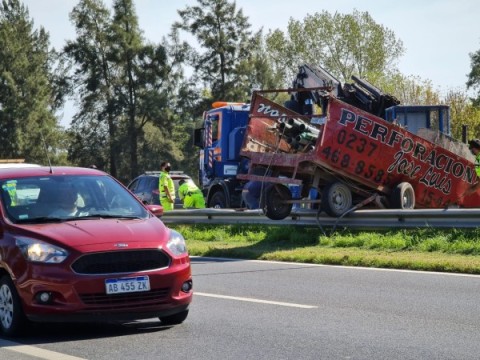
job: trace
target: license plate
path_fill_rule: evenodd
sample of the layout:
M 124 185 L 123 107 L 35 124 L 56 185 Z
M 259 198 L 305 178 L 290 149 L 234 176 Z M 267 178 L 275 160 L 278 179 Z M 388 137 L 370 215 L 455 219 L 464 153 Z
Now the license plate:
M 141 276 L 137 277 L 122 278 L 112 279 L 105 279 L 106 293 L 109 294 L 115 294 L 137 292 L 142 292 L 150 290 L 150 285 L 148 276 Z

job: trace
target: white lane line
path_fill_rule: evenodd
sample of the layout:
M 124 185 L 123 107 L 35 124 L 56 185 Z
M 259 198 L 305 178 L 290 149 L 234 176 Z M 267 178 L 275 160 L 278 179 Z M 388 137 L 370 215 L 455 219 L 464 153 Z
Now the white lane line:
M 271 264 L 290 265 L 302 266 L 309 267 L 313 267 L 336 268 L 356 271 L 357 270 L 375 271 L 384 272 L 397 272 L 419 274 L 423 274 L 439 276 L 469 277 L 480 279 L 480 275 L 476 274 L 460 273 L 437 272 L 433 271 L 412 270 L 404 269 L 381 268 L 369 267 L 338 265 L 317 264 L 309 263 L 288 262 L 278 261 L 256 260 L 214 257 L 189 256 L 192 258 L 203 259 L 201 258 L 217 260 L 227 262 L 251 262 L 264 264 L 273 263 Z
M 50 360 L 86 360 L 88 359 L 68 355 L 36 347 L 28 345 L 22 345 L 18 343 L 9 341 L 8 340 L 0 339 L 0 347 L 1 349 L 15 352 L 41 359 Z
M 217 298 L 232 300 L 259 303 L 274 305 L 290 307 L 309 309 L 317 308 L 317 306 L 299 304 L 273 301 L 264 300 L 252 298 L 239 297 L 222 295 L 205 293 L 198 292 L 194 292 L 194 296 L 201 296 Z

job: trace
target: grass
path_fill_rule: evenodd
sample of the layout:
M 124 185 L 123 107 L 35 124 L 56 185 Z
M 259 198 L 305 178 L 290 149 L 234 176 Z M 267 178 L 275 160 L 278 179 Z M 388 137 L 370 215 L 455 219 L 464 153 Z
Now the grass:
M 250 259 L 269 260 L 323 264 L 403 269 L 480 274 L 480 228 L 466 230 L 450 229 L 446 230 L 429 228 L 421 229 L 373 231 L 362 231 L 346 230 L 326 236 L 319 228 L 310 227 L 248 225 L 169 225 L 185 236 L 190 255 Z

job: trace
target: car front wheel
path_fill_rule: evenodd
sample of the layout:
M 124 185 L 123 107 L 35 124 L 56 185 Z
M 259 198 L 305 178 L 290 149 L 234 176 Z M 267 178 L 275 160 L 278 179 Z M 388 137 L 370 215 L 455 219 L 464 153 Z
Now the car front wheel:
M 0 328 L 2 333 L 7 336 L 13 336 L 20 335 L 26 327 L 27 321 L 23 311 L 19 296 L 13 283 L 9 276 L 5 275 L 0 279 Z

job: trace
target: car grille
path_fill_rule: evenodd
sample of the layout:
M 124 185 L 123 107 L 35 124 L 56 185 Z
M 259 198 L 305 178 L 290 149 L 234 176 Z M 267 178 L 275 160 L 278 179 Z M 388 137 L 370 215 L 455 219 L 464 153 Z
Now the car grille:
M 105 293 L 95 294 L 80 294 L 80 297 L 83 303 L 89 306 L 89 311 L 96 310 L 118 310 L 124 308 L 132 309 L 136 307 L 143 308 L 164 303 L 168 296 L 171 288 L 161 288 L 163 289 L 158 289 L 147 292 L 134 293 L 110 295 L 106 295 Z
M 120 251 L 98 253 L 85 255 L 76 260 L 72 265 L 73 271 L 78 274 L 111 274 L 144 271 L 168 267 L 170 264 L 170 257 L 161 250 L 137 250 L 125 251 Z

